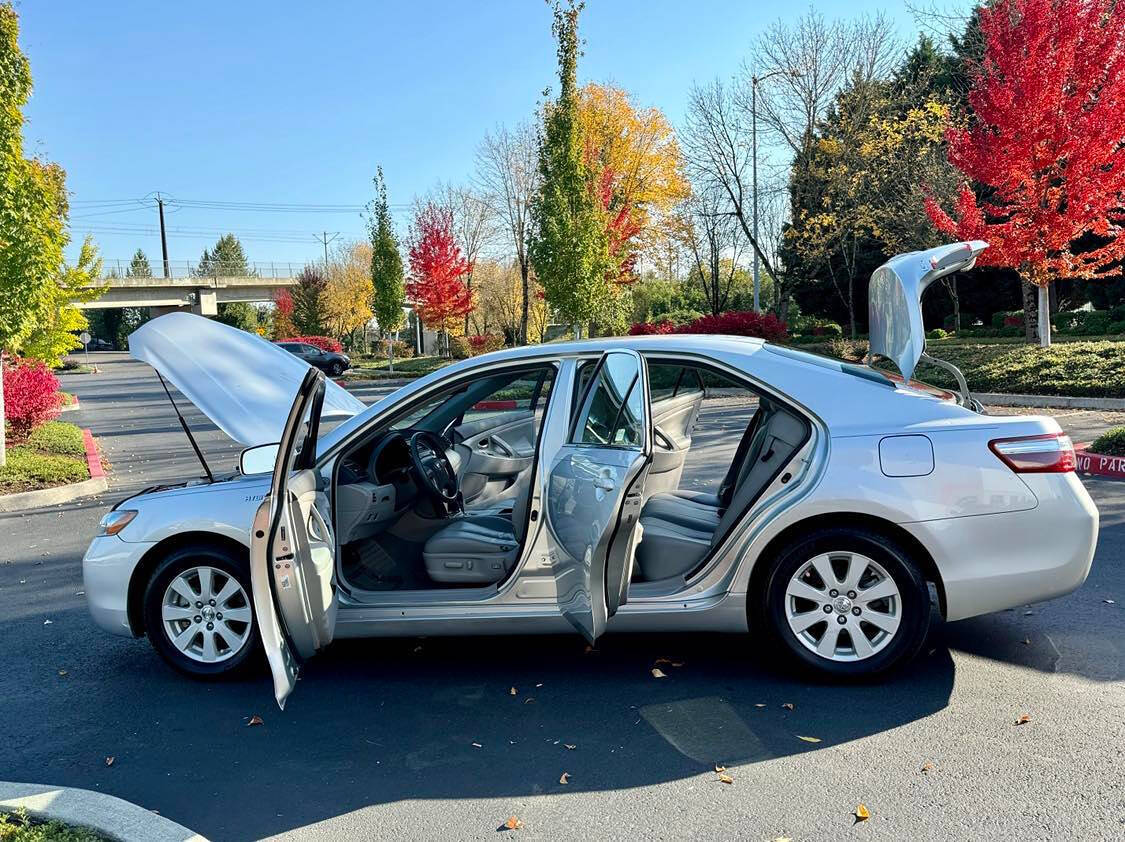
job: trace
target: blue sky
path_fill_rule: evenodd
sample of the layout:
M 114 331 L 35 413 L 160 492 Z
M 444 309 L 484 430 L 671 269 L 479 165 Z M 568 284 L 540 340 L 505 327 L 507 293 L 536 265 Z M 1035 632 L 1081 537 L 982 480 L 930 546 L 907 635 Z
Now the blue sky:
M 498 2 L 294 3 L 229 0 L 224 3 L 83 2 L 26 0 L 18 3 L 22 47 L 30 58 L 35 85 L 25 133 L 28 149 L 58 162 L 67 170 L 74 241 L 91 230 L 107 259 L 127 258 L 140 246 L 155 263 L 160 254 L 155 208 L 94 202 L 142 198 L 157 190 L 180 199 L 237 202 L 361 205 L 370 199 L 374 166 L 383 165 L 392 203 L 404 205 L 439 180 L 463 180 L 470 174 L 479 138 L 497 123 L 515 123 L 529 116 L 556 72 L 549 9 L 541 0 Z M 748 57 L 754 38 L 770 21 L 798 17 L 807 7 L 777 0 L 676 3 L 590 0 L 580 23 L 586 51 L 579 64 L 580 81 L 609 81 L 631 90 L 639 104 L 659 106 L 678 125 L 692 81 L 730 75 Z M 240 235 L 252 260 L 305 261 L 323 253 L 314 231 L 362 237 L 363 221 L 357 212 L 204 211 L 187 207 L 168 214 L 170 258 L 192 261 L 225 230 Z M 880 8 L 876 1 L 814 3 L 824 15 L 845 17 Z M 889 10 L 903 37 L 913 39 L 916 28 L 904 5 Z

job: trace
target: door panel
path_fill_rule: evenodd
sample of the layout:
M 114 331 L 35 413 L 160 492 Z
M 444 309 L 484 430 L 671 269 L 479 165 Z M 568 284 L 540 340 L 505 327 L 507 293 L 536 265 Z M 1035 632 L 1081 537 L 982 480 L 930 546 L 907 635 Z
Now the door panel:
M 634 538 L 649 461 L 651 434 L 644 361 L 635 352 L 615 351 L 604 354 L 583 405 L 577 415 L 570 441 L 559 449 L 552 461 L 547 484 L 546 525 L 561 611 L 591 643 L 598 638 L 623 600 L 632 569 Z
M 497 414 L 464 423 L 454 428 L 458 442 L 455 448 L 461 457 L 460 486 L 466 503 L 487 503 L 501 499 L 506 491 L 513 490 L 531 467 L 535 451 L 535 415 L 529 410 L 517 410 Z
M 661 491 L 671 491 L 678 487 L 687 455 L 692 443 L 692 435 L 701 407 L 704 395 L 701 389 L 656 401 L 652 407 L 653 431 L 652 464 L 646 484 L 646 496 Z
M 324 376 L 314 369 L 308 369 L 285 422 L 269 493 L 256 512 L 251 534 L 251 580 L 255 610 L 266 655 L 273 676 L 276 700 L 282 708 L 295 686 L 301 660 L 312 656 L 331 641 L 335 625 L 337 601 L 333 576 L 335 545 L 330 526 L 317 506 L 319 476 L 312 468 L 325 386 Z

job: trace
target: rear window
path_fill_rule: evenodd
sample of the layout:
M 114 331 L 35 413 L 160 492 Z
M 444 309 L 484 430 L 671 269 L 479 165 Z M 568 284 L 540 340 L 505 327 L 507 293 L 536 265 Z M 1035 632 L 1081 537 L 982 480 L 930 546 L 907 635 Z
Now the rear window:
M 767 344 L 762 346 L 771 352 L 801 362 L 851 375 L 872 382 L 892 388 L 896 386 L 886 374 L 870 367 L 808 352 L 794 349 L 789 347 Z

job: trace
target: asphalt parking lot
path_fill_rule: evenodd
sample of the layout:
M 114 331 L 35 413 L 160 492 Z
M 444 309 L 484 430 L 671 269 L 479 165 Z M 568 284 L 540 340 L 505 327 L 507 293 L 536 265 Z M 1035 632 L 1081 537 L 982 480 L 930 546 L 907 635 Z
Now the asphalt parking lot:
M 215 839 L 290 838 L 683 838 L 794 839 L 1125 838 L 1125 484 L 1091 480 L 1087 484 L 1102 513 L 1102 533 L 1092 573 L 1084 587 L 1063 599 L 935 628 L 919 662 L 880 685 L 832 686 L 799 681 L 770 669 L 751 639 L 739 636 L 607 636 L 592 652 L 576 637 L 341 641 L 310 664 L 285 712 L 277 710 L 266 674 L 225 684 L 192 683 L 167 669 L 146 642 L 111 637 L 92 627 L 83 601 L 80 558 L 99 518 L 114 501 L 147 485 L 200 472 L 153 372 L 119 354 L 99 354 L 102 374 L 68 376 L 63 387 L 80 395 L 82 410 L 65 417 L 93 429 L 115 471 L 110 491 L 97 498 L 0 520 L 0 779 L 79 786 L 127 798 Z M 234 465 L 237 448 L 185 405 L 209 458 L 226 470 Z M 511 814 L 524 822 L 518 833 L 496 832 Z M 658 657 L 674 661 L 662 680 L 650 673 Z M 857 825 L 852 814 L 859 802 L 872 818 Z M 714 765 L 725 765 L 733 783 L 719 783 Z

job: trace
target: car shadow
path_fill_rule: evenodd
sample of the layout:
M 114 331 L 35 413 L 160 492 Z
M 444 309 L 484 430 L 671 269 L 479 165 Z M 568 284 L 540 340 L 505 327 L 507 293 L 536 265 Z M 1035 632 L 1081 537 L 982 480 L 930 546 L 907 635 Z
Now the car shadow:
M 411 799 L 517 798 L 550 792 L 619 791 L 713 772 L 716 763 L 729 768 L 829 748 L 926 717 L 947 706 L 955 672 L 947 650 L 934 650 L 881 684 L 817 684 L 778 672 L 755 657 L 746 635 L 673 635 L 609 635 L 592 650 L 577 636 L 339 641 L 310 663 L 284 713 L 275 707 L 265 674 L 222 684 L 191 682 L 171 672 L 137 642 L 121 640 L 102 663 L 85 669 L 73 664 L 65 680 L 52 678 L 87 715 L 66 714 L 63 755 L 22 762 L 7 773 L 21 779 L 100 789 L 151 808 L 212 838 L 258 838 L 308 825 L 373 805 Z M 10 715 L 48 729 L 41 712 L 62 707 L 17 699 Z M 112 769 L 105 768 L 102 754 L 115 757 Z M 558 783 L 561 772 L 570 772 L 568 785 Z M 256 714 L 264 724 L 248 725 Z

